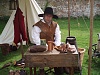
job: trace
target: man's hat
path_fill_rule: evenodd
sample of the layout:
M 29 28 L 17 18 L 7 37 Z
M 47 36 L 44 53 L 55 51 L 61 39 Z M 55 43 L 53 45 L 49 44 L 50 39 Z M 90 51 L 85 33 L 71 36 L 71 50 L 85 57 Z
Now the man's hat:
M 49 14 L 53 15 L 53 18 L 57 19 L 58 17 L 58 16 L 53 14 L 53 9 L 51 7 L 47 7 L 44 12 L 44 14 L 40 14 L 37 16 L 42 17 L 44 16 L 42 15 Z

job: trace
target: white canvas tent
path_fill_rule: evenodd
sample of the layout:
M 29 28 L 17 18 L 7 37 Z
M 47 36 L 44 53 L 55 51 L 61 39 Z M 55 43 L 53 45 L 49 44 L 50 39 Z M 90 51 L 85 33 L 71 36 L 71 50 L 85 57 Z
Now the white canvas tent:
M 39 16 L 38 18 L 38 14 L 39 14 L 43 13 L 42 9 L 41 9 L 35 0 L 19 0 L 19 7 L 23 13 L 24 18 L 26 26 L 27 29 L 28 27 L 28 31 L 29 39 L 31 42 L 32 43 L 33 43 L 31 33 L 32 27 L 36 22 L 40 20 Z M 14 28 L 13 21 L 15 16 L 16 10 L 14 10 L 11 15 L 2 33 L 0 36 L 0 44 L 6 43 L 11 44 L 13 43 L 14 37 Z

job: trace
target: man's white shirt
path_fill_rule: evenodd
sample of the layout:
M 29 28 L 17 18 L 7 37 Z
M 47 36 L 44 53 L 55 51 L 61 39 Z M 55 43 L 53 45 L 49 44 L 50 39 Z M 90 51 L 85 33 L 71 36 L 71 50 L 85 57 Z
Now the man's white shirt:
M 38 26 L 34 26 L 32 29 L 32 37 L 34 44 L 39 45 L 41 44 L 40 39 L 40 34 L 41 30 Z M 61 44 L 61 32 L 58 24 L 57 23 L 57 28 L 56 26 L 54 41 L 55 39 L 54 43 L 57 47 L 58 46 Z M 43 21 L 42 19 L 41 21 L 45 23 L 44 19 Z

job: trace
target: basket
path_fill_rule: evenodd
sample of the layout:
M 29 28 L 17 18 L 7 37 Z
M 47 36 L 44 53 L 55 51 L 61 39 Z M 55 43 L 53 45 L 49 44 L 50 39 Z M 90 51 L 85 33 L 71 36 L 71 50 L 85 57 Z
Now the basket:
M 84 56 L 85 50 L 84 48 L 78 48 L 78 52 L 80 53 L 80 61 L 82 67 L 82 65 Z

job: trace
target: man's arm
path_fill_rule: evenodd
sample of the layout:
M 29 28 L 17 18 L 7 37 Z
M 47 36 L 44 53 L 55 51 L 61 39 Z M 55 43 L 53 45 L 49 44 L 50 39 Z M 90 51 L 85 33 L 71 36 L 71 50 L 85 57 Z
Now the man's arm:
M 35 26 L 32 28 L 32 37 L 34 44 L 39 45 L 40 45 L 40 33 L 41 31 L 39 27 Z
M 55 40 L 54 44 L 57 46 L 60 46 L 61 42 L 61 33 L 59 25 L 57 23 L 57 26 L 55 32 Z

